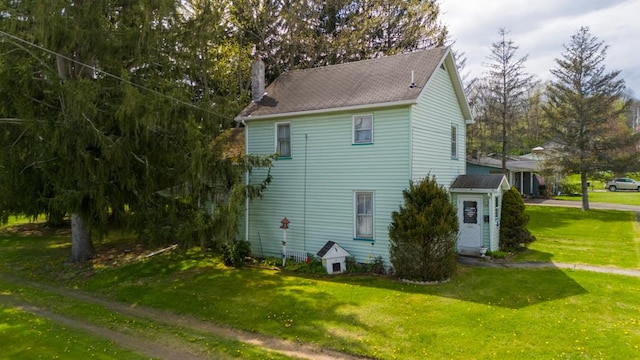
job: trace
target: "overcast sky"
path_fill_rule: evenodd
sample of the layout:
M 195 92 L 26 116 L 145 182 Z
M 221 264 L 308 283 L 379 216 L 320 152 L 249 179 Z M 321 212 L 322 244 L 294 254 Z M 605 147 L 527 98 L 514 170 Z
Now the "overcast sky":
M 627 88 L 631 89 L 635 98 L 640 98 L 640 0 L 444 0 L 440 0 L 442 15 L 442 22 L 448 26 L 451 39 L 456 41 L 453 48 L 459 52 L 464 52 L 467 62 L 465 70 L 472 77 L 482 76 L 485 70 L 482 64 L 487 64 L 491 43 L 499 40 L 498 29 L 504 27 L 509 33 L 506 39 L 511 39 L 519 48 L 516 53 L 517 58 L 527 55 L 526 71 L 537 76 L 541 80 L 548 80 L 552 77 L 548 70 L 555 67 L 555 58 L 559 58 L 564 50 L 563 44 L 569 44 L 571 35 L 575 34 L 581 26 L 588 26 L 592 34 L 609 46 L 605 65 L 607 71 L 621 70 L 620 76 L 625 80 Z

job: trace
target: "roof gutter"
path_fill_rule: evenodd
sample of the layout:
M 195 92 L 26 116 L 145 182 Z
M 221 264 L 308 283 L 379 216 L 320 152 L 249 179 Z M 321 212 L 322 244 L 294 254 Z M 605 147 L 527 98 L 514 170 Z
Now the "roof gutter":
M 272 114 L 253 116 L 238 116 L 233 119 L 236 121 L 242 122 L 250 120 L 256 120 L 280 118 L 287 117 L 311 115 L 358 110 L 367 110 L 401 106 L 417 105 L 417 99 L 412 99 L 410 100 L 405 100 L 382 103 L 374 104 L 365 104 L 350 106 L 326 109 L 319 109 Z
M 471 188 L 451 188 L 450 187 L 449 192 L 456 193 L 468 193 L 489 194 L 500 194 L 501 192 L 501 188 L 493 189 Z

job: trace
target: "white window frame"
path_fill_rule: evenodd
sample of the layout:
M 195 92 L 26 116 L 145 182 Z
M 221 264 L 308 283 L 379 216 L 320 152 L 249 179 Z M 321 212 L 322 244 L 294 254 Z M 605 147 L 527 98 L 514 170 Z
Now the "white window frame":
M 278 153 L 278 158 L 291 158 L 292 151 L 291 144 L 291 122 L 277 122 L 279 123 L 275 123 L 275 136 L 274 134 L 275 142 L 274 144 L 275 152 Z M 288 140 L 289 144 L 289 154 L 286 155 L 279 152 L 280 148 L 279 129 L 280 126 L 286 126 L 284 125 L 288 126 L 289 130 L 289 136 Z
M 454 159 L 458 159 L 458 129 L 457 125 L 452 124 L 451 127 L 451 158 Z
M 373 191 L 369 190 L 355 190 L 354 193 L 354 234 L 354 239 L 359 240 L 374 240 L 375 236 L 375 196 Z M 361 214 L 359 212 L 359 195 L 370 195 L 370 214 L 365 213 Z M 368 230 L 369 234 L 360 233 L 358 224 L 361 217 L 365 217 L 370 218 L 369 223 Z
M 366 114 L 362 115 L 354 115 L 352 119 L 352 144 L 372 144 L 374 137 L 374 120 L 372 114 Z M 367 140 L 358 140 L 357 137 L 358 132 L 356 129 L 356 122 L 359 120 L 363 120 L 368 118 L 370 122 L 370 138 Z M 363 129 L 366 130 L 368 129 Z

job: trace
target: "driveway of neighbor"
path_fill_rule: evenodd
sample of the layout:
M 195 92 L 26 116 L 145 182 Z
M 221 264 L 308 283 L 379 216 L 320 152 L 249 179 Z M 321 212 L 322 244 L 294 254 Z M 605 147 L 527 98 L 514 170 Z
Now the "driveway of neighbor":
M 567 207 L 582 208 L 582 202 L 580 201 L 557 200 L 551 199 L 542 199 L 534 198 L 525 200 L 525 204 L 528 205 L 554 206 L 559 207 Z M 640 213 L 640 206 L 629 205 L 621 204 L 616 204 L 596 202 L 589 202 L 590 209 L 611 210 L 632 211 Z

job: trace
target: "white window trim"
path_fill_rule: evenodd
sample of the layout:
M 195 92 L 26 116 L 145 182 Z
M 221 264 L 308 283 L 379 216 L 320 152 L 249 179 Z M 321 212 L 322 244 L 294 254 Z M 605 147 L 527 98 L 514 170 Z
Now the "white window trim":
M 354 115 L 352 118 L 352 144 L 355 145 L 360 145 L 373 144 L 374 140 L 374 119 L 373 114 L 357 114 L 359 115 Z M 371 137 L 370 141 L 366 142 L 356 142 L 356 135 L 355 124 L 356 118 L 360 118 L 361 117 L 370 117 L 371 121 Z
M 278 155 L 278 158 L 281 158 L 288 159 L 292 157 L 292 143 L 291 139 L 292 131 L 292 127 L 291 122 L 276 122 L 274 128 L 274 152 L 278 153 L 278 127 L 281 125 L 289 125 L 289 150 L 290 154 L 288 156 L 284 156 Z
M 374 191 L 370 190 L 355 190 L 353 193 L 353 236 L 354 240 L 359 240 L 374 241 L 375 237 L 375 195 Z M 371 194 L 371 237 L 358 236 L 358 231 L 357 227 L 358 221 L 358 204 L 357 195 L 364 193 Z
M 451 158 L 454 159 L 458 159 L 459 155 L 459 137 L 458 126 L 452 123 L 451 128 L 451 132 L 450 136 L 451 146 L 450 145 L 451 153 Z M 455 130 L 455 147 L 454 149 L 454 138 L 453 133 Z M 455 155 L 453 151 L 455 148 L 455 150 Z

